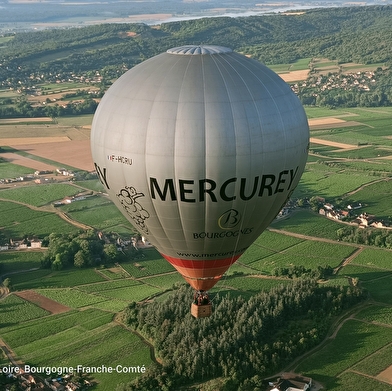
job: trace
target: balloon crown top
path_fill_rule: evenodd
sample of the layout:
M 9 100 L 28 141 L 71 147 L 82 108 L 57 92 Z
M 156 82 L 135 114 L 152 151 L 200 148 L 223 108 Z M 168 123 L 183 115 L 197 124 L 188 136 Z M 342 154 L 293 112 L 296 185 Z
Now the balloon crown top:
M 202 55 L 223 54 L 230 53 L 233 51 L 229 48 L 221 46 L 209 45 L 186 45 L 182 46 L 173 48 L 167 50 L 167 53 L 173 54 L 188 55 Z

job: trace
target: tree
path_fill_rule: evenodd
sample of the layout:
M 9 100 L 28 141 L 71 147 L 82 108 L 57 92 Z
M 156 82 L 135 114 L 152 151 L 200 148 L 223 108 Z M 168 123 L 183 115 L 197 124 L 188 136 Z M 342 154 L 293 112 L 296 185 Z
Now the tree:
M 112 244 L 105 244 L 103 249 L 104 257 L 105 261 L 108 263 L 112 263 L 116 262 L 119 258 L 119 252 L 117 249 L 116 245 Z
M 59 270 L 63 269 L 64 265 L 63 263 L 62 256 L 59 252 L 57 255 L 56 253 L 55 259 L 52 263 L 51 268 L 54 270 Z
M 74 256 L 74 266 L 80 268 L 84 267 L 88 265 L 88 254 L 86 254 L 86 252 L 82 250 L 79 250 Z

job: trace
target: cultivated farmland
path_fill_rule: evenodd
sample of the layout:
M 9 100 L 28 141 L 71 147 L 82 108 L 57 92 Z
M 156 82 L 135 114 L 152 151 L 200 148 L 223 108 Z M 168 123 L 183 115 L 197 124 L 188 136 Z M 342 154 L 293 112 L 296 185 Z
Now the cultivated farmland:
M 0 252 L 1 273 L 10 277 L 14 291 L 29 291 L 32 298 L 37 293 L 67 307 L 68 311 L 61 314 L 53 314 L 13 294 L 0 301 L 0 309 L 4 318 L 0 335 L 15 352 L 18 358 L 33 365 L 91 365 L 96 364 L 151 365 L 150 351 L 143 341 L 117 323 L 114 316 L 132 301 L 160 300 L 168 290 L 175 289 L 183 280 L 171 265 L 154 249 L 142 249 L 137 258 L 100 268 L 54 270 L 46 269 L 30 270 L 40 267 L 41 251 Z M 336 274 L 322 284 L 348 286 L 356 279 L 368 292 L 375 305 L 356 312 L 349 321 L 337 322 L 336 333 L 312 356 L 299 363 L 296 370 L 312 377 L 332 391 L 350 390 L 351 382 L 369 383 L 373 390 L 385 391 L 385 372 L 392 364 L 390 350 L 390 313 L 392 282 L 391 250 L 339 242 L 337 232 L 346 223 L 331 220 L 305 209 L 298 208 L 294 212 L 274 222 L 245 253 L 213 289 L 211 295 L 249 296 L 289 282 L 287 278 L 271 276 L 275 268 L 300 265 L 313 270 L 326 265 L 336 269 Z M 312 135 L 318 142 L 311 144 L 311 153 L 305 173 L 294 197 L 321 197 L 333 202 L 338 199 L 348 203 L 362 202 L 367 211 L 386 218 L 392 214 L 390 201 L 392 168 L 390 128 L 392 108 L 332 110 L 316 108 L 307 110 L 309 118 L 314 118 Z M 0 232 L 19 238 L 30 233 L 42 238 L 52 233 L 75 232 L 81 228 L 70 223 L 81 223 L 106 232 L 114 232 L 128 238 L 134 231 L 105 195 L 100 193 L 103 189 L 98 180 L 36 185 L 24 184 L 0 189 Z M 55 208 L 51 205 L 54 201 L 80 193 L 87 189 L 93 191 L 95 196 Z M 113 375 L 98 374 L 93 377 L 98 383 L 96 390 L 113 390 Z M 89 131 L 68 119 L 67 134 L 82 139 Z M 4 161 L 0 166 L 4 173 L 9 169 L 16 174 L 25 172 L 22 168 Z M 116 381 L 126 382 L 137 375 L 116 375 Z M 66 133 L 58 127 L 54 136 L 61 137 Z M 45 159 L 29 151 L 32 160 Z M 59 217 L 65 212 L 69 217 L 68 222 Z

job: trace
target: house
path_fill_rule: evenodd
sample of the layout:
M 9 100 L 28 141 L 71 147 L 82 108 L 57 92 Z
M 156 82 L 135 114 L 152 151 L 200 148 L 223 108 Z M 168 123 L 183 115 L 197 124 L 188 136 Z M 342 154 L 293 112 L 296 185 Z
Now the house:
M 56 169 L 56 171 L 59 175 L 60 174 L 64 176 L 74 176 L 74 173 L 64 168 L 60 168 Z
M 344 218 L 348 216 L 349 212 L 339 210 L 327 209 L 322 208 L 319 210 L 319 214 L 326 216 L 326 217 L 338 220 L 342 220 Z
M 347 206 L 347 209 L 352 210 L 354 210 L 362 208 L 362 204 L 360 203 L 353 203 L 355 204 L 351 204 Z
M 370 215 L 367 213 L 361 213 L 363 214 L 359 215 L 355 221 L 355 222 L 359 224 L 359 226 L 366 227 L 371 226 L 371 224 L 375 222 L 375 215 Z
M 66 390 L 69 391 L 75 391 L 79 389 L 81 387 L 76 384 L 72 382 L 69 382 L 65 387 Z
M 273 384 L 273 388 L 269 391 L 304 391 L 309 390 L 312 386 L 312 379 L 310 378 L 301 376 L 297 374 L 291 373 L 283 373 L 279 379 Z
M 29 237 L 31 238 L 17 239 L 10 239 L 10 245 L 9 247 L 18 249 L 37 248 L 41 248 L 42 242 L 41 240 L 35 237 Z
M 42 241 L 36 238 L 34 238 L 30 240 L 30 247 L 33 248 L 41 248 L 42 244 Z
M 56 380 L 55 380 L 53 381 L 49 384 L 49 387 L 54 391 L 64 391 L 65 389 L 65 387 Z
M 371 226 L 375 228 L 385 228 L 389 226 L 383 221 L 375 221 L 370 224 L 370 226 Z
M 36 170 L 34 173 L 34 175 L 38 176 L 39 175 L 52 174 L 53 172 L 54 171 L 46 170 Z

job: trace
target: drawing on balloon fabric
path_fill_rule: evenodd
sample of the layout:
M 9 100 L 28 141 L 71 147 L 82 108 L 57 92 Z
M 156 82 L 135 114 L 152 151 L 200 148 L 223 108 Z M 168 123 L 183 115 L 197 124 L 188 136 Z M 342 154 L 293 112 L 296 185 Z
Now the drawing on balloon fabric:
M 142 232 L 148 233 L 148 228 L 145 223 L 145 220 L 149 218 L 150 216 L 149 212 L 143 208 L 141 204 L 137 201 L 137 198 L 144 197 L 144 193 L 139 192 L 132 186 L 124 186 L 116 196 L 118 197 L 122 206 L 125 210 L 127 214 L 131 217 L 137 227 L 144 231 Z

